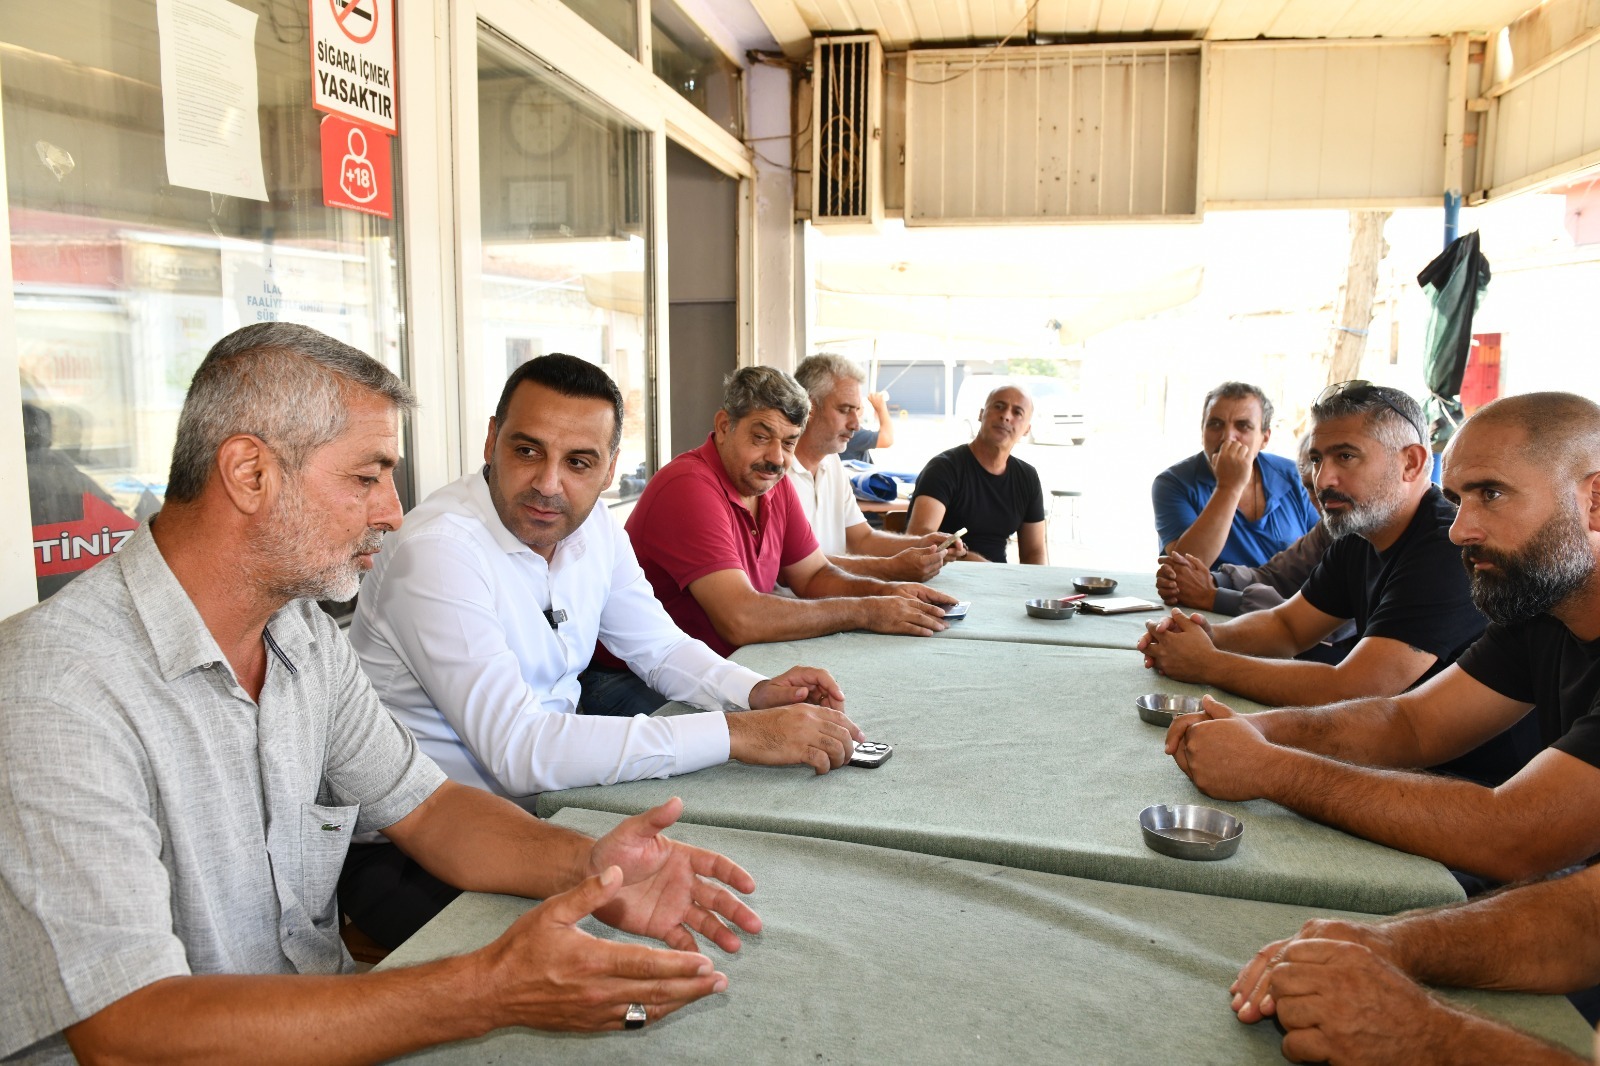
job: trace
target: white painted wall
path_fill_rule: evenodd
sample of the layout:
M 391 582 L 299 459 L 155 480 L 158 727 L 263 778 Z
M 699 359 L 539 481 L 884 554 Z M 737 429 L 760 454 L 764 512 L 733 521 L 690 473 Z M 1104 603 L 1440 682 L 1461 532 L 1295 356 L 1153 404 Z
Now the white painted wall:
M 0 211 L 0 300 L 0 456 L 6 459 L 0 462 L 0 619 L 37 603 L 37 592 L 34 571 L 29 497 L 21 415 L 20 373 L 14 308 L 8 211 Z M 0 207 L 6 203 L 4 140 L 0 138 Z

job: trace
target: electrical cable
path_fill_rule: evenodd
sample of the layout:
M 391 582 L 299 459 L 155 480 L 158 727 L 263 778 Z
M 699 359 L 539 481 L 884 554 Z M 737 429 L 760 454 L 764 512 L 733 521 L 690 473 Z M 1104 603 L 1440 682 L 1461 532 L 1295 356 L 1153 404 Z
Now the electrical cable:
M 899 75 L 908 83 L 935 86 L 947 84 L 957 80 L 978 69 L 991 60 L 997 52 L 1010 42 L 1034 14 L 1041 0 L 1033 0 L 1022 17 L 1007 35 L 970 66 L 946 78 L 934 80 L 913 78 L 906 74 Z M 909 66 L 909 56 L 906 64 Z

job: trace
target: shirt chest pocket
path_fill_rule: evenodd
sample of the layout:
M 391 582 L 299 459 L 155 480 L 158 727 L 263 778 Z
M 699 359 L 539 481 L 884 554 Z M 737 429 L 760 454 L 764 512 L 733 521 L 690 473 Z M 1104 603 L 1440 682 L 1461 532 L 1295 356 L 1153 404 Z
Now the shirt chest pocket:
M 336 917 L 336 888 L 360 809 L 359 805 L 339 806 L 305 803 L 301 807 L 299 830 L 298 879 L 293 889 L 314 925 L 331 926 Z

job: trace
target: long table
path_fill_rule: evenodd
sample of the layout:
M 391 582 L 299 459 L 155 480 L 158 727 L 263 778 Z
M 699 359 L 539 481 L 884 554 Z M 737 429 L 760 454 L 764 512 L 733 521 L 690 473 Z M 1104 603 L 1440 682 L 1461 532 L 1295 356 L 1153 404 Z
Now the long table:
M 968 616 L 937 636 L 944 639 L 998 641 L 1123 649 L 1131 649 L 1145 630 L 1145 622 L 1163 618 L 1167 609 L 1100 617 L 1082 612 L 1065 620 L 1038 619 L 1027 615 L 1024 605 L 1028 599 L 1074 596 L 1073 578 L 1087 574 L 1115 578 L 1119 583 L 1114 596 L 1138 596 L 1160 606 L 1153 573 L 1136 573 L 1011 564 L 949 563 L 928 584 L 972 604 Z M 1227 616 L 1208 614 L 1209 619 L 1219 620 Z
M 571 807 L 635 814 L 676 794 L 684 797 L 687 821 L 848 841 L 1059 874 L 1238 898 L 1379 913 L 1460 900 L 1464 893 L 1443 866 L 1318 825 L 1270 802 L 1226 803 L 1205 799 L 1162 750 L 1164 731 L 1138 720 L 1132 700 L 1147 691 L 1202 692 L 1146 672 L 1135 652 L 988 641 L 946 641 L 843 633 L 807 641 L 746 646 L 733 658 L 769 676 L 798 663 L 826 667 L 840 680 L 849 712 L 871 738 L 896 744 L 895 755 L 879 769 L 842 768 L 820 778 L 804 767 L 770 768 L 730 763 L 681 777 L 546 793 L 537 802 L 542 816 Z M 1182 861 L 1158 854 L 1145 846 L 1136 820 L 1142 807 L 1160 803 L 1204 803 L 1239 815 L 1247 826 L 1239 853 L 1221 862 Z M 1253 703 L 1231 701 L 1241 710 L 1259 709 Z M 691 710 L 669 705 L 663 715 Z
M 1321 913 L 1283 905 L 1193 896 L 834 842 L 680 824 L 670 832 L 680 840 L 724 852 L 753 872 L 759 887 L 752 899 L 766 926 L 732 957 L 707 947 L 730 987 L 638 1032 L 567 1036 L 514 1028 L 407 1057 L 415 1063 L 555 1062 L 576 1064 L 914 1062 L 928 1066 L 974 1062 L 1211 1063 L 1228 1065 L 1283 1062 L 1272 1022 L 1241 1026 L 1229 1011 L 1225 988 L 1254 951 Z M 492 940 L 532 904 L 521 898 L 465 894 L 381 965 L 384 969 L 470 951 Z M 1587 1054 L 1592 1035 L 1579 1014 L 1559 997 L 1453 992 L 1449 998 Z M 611 828 L 617 817 L 569 808 L 556 821 L 596 836 Z M 598 935 L 632 940 L 588 919 L 583 928 Z

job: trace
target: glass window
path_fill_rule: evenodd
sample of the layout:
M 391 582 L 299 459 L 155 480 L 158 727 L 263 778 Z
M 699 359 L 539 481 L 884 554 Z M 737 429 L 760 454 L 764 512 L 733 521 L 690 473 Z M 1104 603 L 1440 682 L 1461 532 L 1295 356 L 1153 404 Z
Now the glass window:
M 561 0 L 564 4 L 629 55 L 637 58 L 639 53 L 638 40 L 638 24 L 639 14 L 636 0 Z
M 736 137 L 742 137 L 741 71 L 682 10 L 673 0 L 653 0 L 651 7 L 652 25 L 652 64 L 654 73 L 694 106 Z
M 577 356 L 602 366 L 620 386 L 626 407 L 617 479 L 607 496 L 625 499 L 638 495 L 655 465 L 652 319 L 650 273 L 648 134 L 633 127 L 487 28 L 480 32 L 478 73 L 482 243 L 481 310 L 485 392 L 482 409 L 492 411 L 508 374 L 529 358 L 558 351 Z
M 161 506 L 179 410 L 192 373 L 212 343 L 236 327 L 265 318 L 293 319 L 325 331 L 403 371 L 397 222 L 322 203 L 320 113 L 313 110 L 306 4 L 275 1 L 258 6 L 254 43 L 266 202 L 169 184 L 165 157 L 160 44 L 154 0 L 0 0 L 0 123 L 3 127 L 28 475 L 39 595 L 44 598 L 120 546 L 126 531 Z M 390 172 L 398 179 L 398 159 L 390 140 Z

